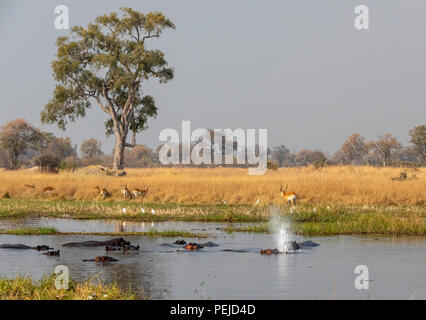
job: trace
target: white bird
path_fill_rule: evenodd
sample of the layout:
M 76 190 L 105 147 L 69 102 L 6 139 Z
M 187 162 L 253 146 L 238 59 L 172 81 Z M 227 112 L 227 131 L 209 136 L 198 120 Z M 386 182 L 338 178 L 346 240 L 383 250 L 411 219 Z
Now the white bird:
M 330 206 L 327 206 L 327 210 L 329 211 L 331 209 Z
M 256 206 L 257 205 L 260 203 L 260 199 L 259 196 L 256 202 Z
M 227 205 L 227 202 L 224 200 L 222 200 L 223 204 Z
M 317 211 L 317 209 L 315 207 L 313 210 L 313 213 L 316 213 Z
M 122 208 L 123 213 L 126 213 L 127 211 L 127 209 L 126 208 Z
M 145 212 L 144 208 L 141 208 L 141 209 L 142 214 L 146 213 Z
M 155 210 L 153 208 L 151 211 L 154 216 L 155 214 Z

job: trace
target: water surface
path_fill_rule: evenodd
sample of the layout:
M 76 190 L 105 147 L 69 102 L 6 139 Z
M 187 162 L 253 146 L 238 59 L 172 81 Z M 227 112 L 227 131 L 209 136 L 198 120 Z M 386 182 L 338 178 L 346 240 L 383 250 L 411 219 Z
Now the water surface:
M 277 247 L 281 238 L 278 234 L 228 233 L 218 230 L 229 225 L 220 223 L 176 222 L 164 223 L 128 223 L 123 226 L 122 221 L 90 221 L 55 219 L 32 219 L 30 220 L 0 221 L 0 228 L 9 227 L 51 225 L 62 231 L 77 232 L 94 232 L 117 231 L 118 225 L 124 231 L 145 231 L 151 229 L 207 230 L 213 237 L 202 241 L 212 241 L 220 245 L 197 252 L 179 252 L 179 246 L 170 245 L 176 238 L 125 237 L 134 244 L 142 246 L 139 252 L 109 252 L 118 262 L 105 265 L 80 260 L 106 254 L 103 248 L 70 248 L 61 246 L 65 242 L 108 239 L 112 237 L 88 236 L 32 236 L 0 235 L 0 243 L 20 243 L 30 245 L 45 244 L 61 250 L 61 257 L 48 257 L 31 250 L 27 251 L 4 249 L 0 251 L 0 275 L 12 278 L 19 274 L 25 274 L 37 279 L 54 270 L 55 266 L 62 264 L 68 266 L 72 277 L 78 280 L 96 276 L 107 281 L 117 281 L 120 286 L 138 288 L 140 294 L 153 299 L 296 299 L 350 299 L 409 299 L 415 291 L 414 299 L 426 299 L 426 237 L 397 237 L 347 236 L 315 237 L 309 239 L 319 243 L 319 247 L 303 250 L 295 254 L 272 256 L 263 256 L 259 254 L 260 249 Z M 369 290 L 357 290 L 354 286 L 355 275 L 354 270 L 357 265 L 366 265 L 369 269 Z M 299 241 L 309 238 L 289 236 Z M 201 241 L 196 239 L 186 239 L 186 241 Z

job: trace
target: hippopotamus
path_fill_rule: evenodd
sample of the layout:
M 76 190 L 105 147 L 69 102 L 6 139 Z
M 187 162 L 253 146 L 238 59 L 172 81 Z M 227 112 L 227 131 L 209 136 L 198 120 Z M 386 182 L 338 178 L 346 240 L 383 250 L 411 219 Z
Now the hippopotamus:
M 198 249 L 203 248 L 203 246 L 199 244 L 195 243 L 190 243 L 186 245 L 183 248 L 187 250 L 200 250 Z
M 287 252 L 293 252 L 300 249 L 300 245 L 295 241 L 289 241 L 288 243 L 287 241 L 286 249 L 285 247 L 286 251 Z
M 194 245 L 198 246 L 198 248 L 210 247 L 214 247 L 219 246 L 218 244 L 211 242 L 203 243 L 197 244 L 199 243 L 191 243 L 187 244 L 184 240 L 178 240 L 173 244 L 185 245 L 187 245 L 183 247 L 189 247 L 189 245 Z
M 106 263 L 109 262 L 114 262 L 118 261 L 117 259 L 107 256 L 98 256 L 93 259 L 84 259 L 81 261 L 86 262 L 90 261 Z
M 201 244 L 202 247 L 215 247 L 220 245 L 217 244 L 212 242 L 209 242 Z
M 72 247 L 90 247 L 109 246 L 117 246 L 115 247 L 122 246 L 129 246 L 131 242 L 125 240 L 121 238 L 114 238 L 114 239 L 103 241 L 93 241 L 73 242 L 64 244 L 61 246 Z
M 52 256 L 59 256 L 60 254 L 60 250 L 56 250 L 58 251 L 49 251 L 42 253 L 43 255 Z
M 259 252 L 263 255 L 265 254 L 267 255 L 269 255 L 276 254 L 274 255 L 281 254 L 284 252 L 277 250 L 279 249 L 263 249 Z
M 139 251 L 140 246 L 139 245 L 137 246 L 130 245 L 126 245 L 124 246 L 106 246 L 106 251 L 124 251 L 122 252 L 129 251 Z
M 298 244 L 300 248 L 304 248 L 317 247 L 321 245 L 317 243 L 310 240 L 309 240 L 299 243 Z
M 48 250 L 53 249 L 46 245 L 38 245 L 34 247 L 26 246 L 28 245 L 18 244 L 2 244 L 4 245 L 0 245 L 0 249 L 17 249 L 26 250 L 31 249 L 39 251 L 44 251 Z

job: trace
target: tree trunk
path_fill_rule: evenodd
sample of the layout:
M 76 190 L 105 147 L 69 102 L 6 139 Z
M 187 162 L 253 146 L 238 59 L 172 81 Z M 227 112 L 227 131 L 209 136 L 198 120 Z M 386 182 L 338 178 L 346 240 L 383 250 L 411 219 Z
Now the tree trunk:
M 122 137 L 118 134 L 116 134 L 116 139 L 114 157 L 113 166 L 113 170 L 123 170 L 124 168 L 124 153 L 126 136 Z

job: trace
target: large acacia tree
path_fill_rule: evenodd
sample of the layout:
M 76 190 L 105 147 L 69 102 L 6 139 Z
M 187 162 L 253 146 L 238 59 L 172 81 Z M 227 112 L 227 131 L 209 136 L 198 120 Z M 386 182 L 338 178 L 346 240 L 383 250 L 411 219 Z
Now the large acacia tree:
M 173 69 L 169 68 L 163 52 L 159 50 L 148 49 L 147 45 L 150 40 L 158 37 L 166 29 L 175 27 L 171 21 L 158 12 L 143 14 L 128 8 L 121 8 L 122 16 L 113 13 L 99 17 L 85 28 L 78 26 L 72 28 L 70 37 L 60 37 L 57 41 L 57 60 L 52 62 L 53 76 L 58 83 L 54 91 L 53 96 L 42 112 L 41 117 L 43 123 L 56 123 L 60 129 L 64 130 L 68 121 L 75 122 L 78 118 L 85 117 L 87 110 L 94 104 L 108 116 L 105 123 L 107 135 L 115 134 L 116 138 L 113 169 L 124 169 L 124 148 L 136 146 L 136 134 L 146 128 L 148 118 L 157 116 L 157 109 L 153 97 L 142 93 L 143 82 L 156 77 L 161 84 L 173 79 Z M 126 142 L 130 131 L 132 135 L 131 143 Z

